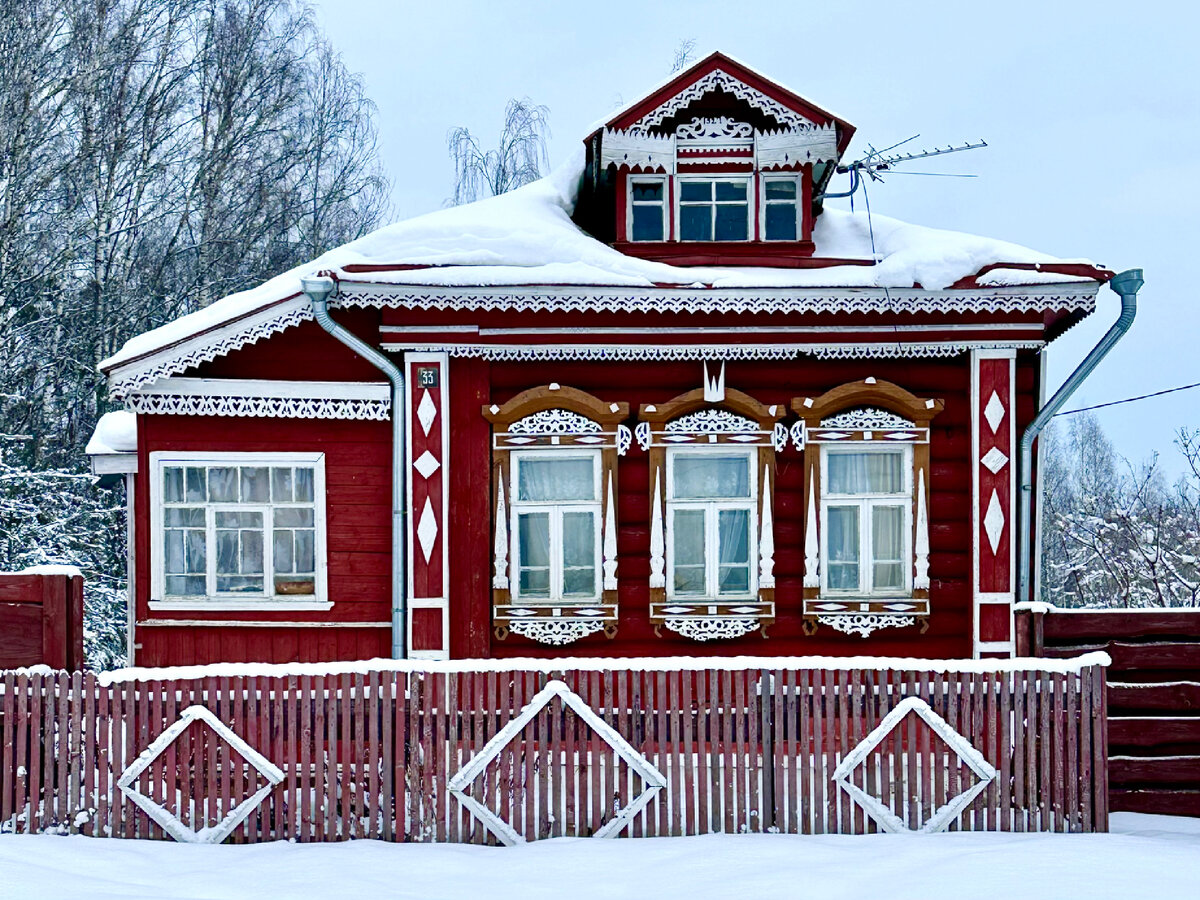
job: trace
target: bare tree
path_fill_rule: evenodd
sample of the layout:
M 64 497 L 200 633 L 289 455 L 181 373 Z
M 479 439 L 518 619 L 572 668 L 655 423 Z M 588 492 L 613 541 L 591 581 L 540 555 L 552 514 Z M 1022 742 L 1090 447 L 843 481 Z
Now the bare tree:
M 540 178 L 544 167 L 548 167 L 546 143 L 550 133 L 548 122 L 549 108 L 525 99 L 511 99 L 506 106 L 504 123 L 496 149 L 485 151 L 476 137 L 466 127 L 456 127 L 449 132 L 447 141 L 450 155 L 455 164 L 455 185 L 450 204 L 457 205 L 490 196 L 497 196 Z
M 674 50 L 672 63 L 670 71 L 672 74 L 683 70 L 695 61 L 695 51 L 697 43 L 696 38 L 686 38 L 679 41 Z

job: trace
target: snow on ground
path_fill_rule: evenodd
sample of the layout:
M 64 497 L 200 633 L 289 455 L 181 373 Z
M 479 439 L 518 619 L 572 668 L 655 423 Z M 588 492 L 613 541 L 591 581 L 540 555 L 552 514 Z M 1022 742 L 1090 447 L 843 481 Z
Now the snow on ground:
M 558 839 L 510 849 L 457 845 L 405 845 L 366 841 L 317 845 L 279 843 L 219 847 L 76 837 L 0 835 L 0 898 L 121 898 L 127 900 L 321 897 L 521 900 L 613 898 L 811 898 L 825 900 L 886 897 L 890 900 L 1140 900 L 1192 900 L 1200 895 L 1200 819 L 1119 814 L 1113 816 L 1113 833 L 1104 835 L 980 834 L 837 836 L 750 835 L 618 840 Z

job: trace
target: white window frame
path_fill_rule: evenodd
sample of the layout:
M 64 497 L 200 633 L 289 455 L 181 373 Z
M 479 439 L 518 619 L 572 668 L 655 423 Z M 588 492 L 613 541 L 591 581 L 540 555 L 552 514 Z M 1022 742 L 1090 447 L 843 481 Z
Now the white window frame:
M 693 174 L 676 176 L 673 201 L 676 240 L 680 242 L 704 244 L 715 243 L 746 243 L 754 240 L 754 225 L 757 214 L 753 176 L 748 173 L 737 173 L 723 174 L 719 173 L 705 174 Z M 690 182 L 716 182 L 718 181 L 739 181 L 746 184 L 747 234 L 745 238 L 731 241 L 717 241 L 716 236 L 716 207 L 720 205 L 740 205 L 740 201 L 718 201 L 714 199 L 708 201 L 712 209 L 711 220 L 713 241 L 694 241 L 683 239 L 681 211 L 683 205 L 682 196 L 682 184 Z M 715 198 L 715 187 L 711 195 Z M 690 202 L 686 205 L 699 205 Z
M 718 447 L 681 447 L 667 448 L 665 463 L 666 493 L 666 524 L 665 541 L 666 571 L 666 597 L 688 601 L 732 602 L 758 599 L 758 480 L 758 454 L 756 449 L 723 444 Z M 744 498 L 724 498 L 708 500 L 678 499 L 674 497 L 674 461 L 680 457 L 705 455 L 738 456 L 745 458 L 749 471 L 748 496 Z M 674 516 L 677 510 L 697 510 L 705 512 L 705 590 L 703 594 L 675 594 L 675 568 Z M 718 593 L 720 560 L 719 529 L 719 512 L 726 509 L 747 510 L 749 514 L 748 557 L 749 580 L 747 592 L 734 594 Z
M 293 611 L 325 611 L 334 605 L 328 598 L 327 567 L 325 455 L 320 452 L 153 451 L 149 454 L 151 549 L 151 610 L 190 609 L 216 611 L 259 611 L 275 609 Z M 255 595 L 210 592 L 203 596 L 167 597 L 165 593 L 165 577 L 163 469 L 176 466 L 310 466 L 314 469 L 313 488 L 315 575 L 314 595 L 283 595 L 274 593 L 272 509 L 290 506 L 309 507 L 308 503 L 277 504 L 269 503 L 213 503 L 208 501 L 185 504 L 206 509 L 206 582 L 213 586 L 216 560 L 215 516 L 209 513 L 219 508 L 234 511 L 264 511 L 264 593 Z
M 567 603 L 602 602 L 602 493 L 603 473 L 601 449 L 528 449 L 509 451 L 509 526 L 512 573 L 510 591 L 513 603 L 552 605 Z M 591 501 L 529 501 L 519 499 L 519 471 L 522 461 L 541 458 L 558 461 L 585 458 L 593 461 L 593 494 L 595 499 Z M 591 513 L 593 517 L 594 586 L 591 595 L 564 597 L 563 586 L 562 519 L 564 514 L 577 512 Z M 550 591 L 548 597 L 529 597 L 521 594 L 520 583 L 521 564 L 519 518 L 521 513 L 549 512 L 550 530 Z
M 820 550 L 821 596 L 906 599 L 912 596 L 913 566 L 913 449 L 911 445 L 881 445 L 858 441 L 844 444 L 822 445 L 820 457 L 821 473 L 820 534 L 824 535 Z M 898 493 L 829 494 L 828 460 L 830 456 L 841 453 L 887 453 L 900 454 L 904 490 Z M 828 512 L 830 506 L 846 507 L 857 506 L 859 510 L 859 583 L 856 589 L 833 589 L 829 587 L 829 537 Z M 903 547 L 901 559 L 904 582 L 900 588 L 874 589 L 871 509 L 880 506 L 900 506 L 903 511 Z
M 803 240 L 802 182 L 800 174 L 774 173 L 765 173 L 760 176 L 759 190 L 761 199 L 759 206 L 758 227 L 758 233 L 762 241 L 774 243 L 790 243 Z M 767 200 L 766 189 L 767 183 L 773 181 L 789 181 L 795 184 L 796 190 L 796 198 L 794 202 L 796 217 L 796 236 L 793 242 L 786 239 L 768 239 L 766 232 L 766 213 L 769 205 L 782 205 L 782 203 L 772 204 Z
M 662 218 L 662 237 L 660 242 L 667 242 L 670 238 L 670 222 L 668 216 L 668 212 L 670 208 L 670 186 L 666 175 L 636 175 L 630 174 L 626 180 L 626 233 L 625 237 L 628 242 L 635 242 L 633 231 L 633 211 L 635 206 L 660 206 Z M 633 188 L 634 182 L 655 182 L 661 184 L 663 191 L 663 200 L 659 203 L 648 201 L 635 201 Z M 638 240 L 637 243 L 659 243 L 654 241 L 644 241 Z

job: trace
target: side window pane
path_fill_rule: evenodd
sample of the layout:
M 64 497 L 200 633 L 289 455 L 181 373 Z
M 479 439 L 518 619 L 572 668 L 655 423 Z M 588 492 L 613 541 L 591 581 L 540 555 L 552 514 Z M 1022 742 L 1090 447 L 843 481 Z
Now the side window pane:
M 536 458 L 518 458 L 518 480 L 517 501 L 565 501 L 594 500 L 596 492 L 595 481 L 595 463 L 593 457 L 558 459 Z
M 632 209 L 632 241 L 660 241 L 664 240 L 663 225 L 663 214 L 661 205 L 634 205 Z
M 206 592 L 206 546 L 205 513 L 204 508 L 169 508 L 164 511 L 164 587 L 166 596 L 203 596 Z M 175 469 L 181 474 L 179 485 L 183 484 L 182 469 Z
M 562 530 L 563 534 L 563 595 L 570 597 L 590 597 L 596 594 L 595 517 L 589 512 L 571 512 L 563 514 Z
M 843 453 L 829 453 L 827 470 L 829 482 L 826 493 L 835 494 L 891 493 L 900 493 L 904 491 L 903 456 L 901 452 L 890 453 L 868 452 L 857 453 L 853 452 Z
M 266 502 L 270 500 L 269 492 L 268 469 L 264 467 L 241 467 L 241 502 Z
M 795 204 L 770 204 L 766 205 L 765 218 L 765 240 L 797 240 L 797 217 Z
M 746 498 L 750 497 L 749 468 L 746 456 L 722 456 L 714 454 L 678 455 L 673 459 L 674 497 L 682 499 Z
M 523 597 L 533 597 L 550 598 L 549 566 L 550 562 L 549 513 L 545 512 L 523 513 L 518 516 L 518 548 L 519 594 Z
M 187 502 L 203 502 L 207 499 L 206 486 L 206 472 L 205 468 L 187 467 L 186 474 L 185 498 Z
M 718 515 L 719 553 L 719 575 L 718 594 L 744 594 L 750 590 L 750 559 L 749 555 L 750 539 L 750 515 L 748 510 L 720 510 Z
M 664 184 L 660 181 L 634 181 L 632 184 L 632 198 L 634 202 L 662 202 L 664 198 L 663 193 Z
M 859 588 L 859 507 L 844 506 L 846 507 L 829 506 L 827 520 L 828 587 L 834 590 L 855 590 Z
M 872 514 L 873 589 L 878 590 L 902 589 L 904 585 L 903 558 L 904 536 L 904 520 L 903 509 L 898 506 L 873 506 Z
M 678 595 L 692 594 L 701 595 L 705 594 L 705 531 L 703 510 L 676 510 L 673 515 L 674 593 Z
M 796 185 L 795 181 L 789 180 L 767 180 L 765 187 L 765 197 L 767 201 L 779 200 L 784 201 L 795 201 L 796 197 Z
M 236 467 L 212 467 L 208 469 L 209 489 L 209 500 L 213 502 L 236 502 L 238 498 L 238 471 Z
M 312 502 L 314 498 L 314 470 L 310 468 L 295 468 L 294 473 L 294 501 L 299 502 Z
M 293 498 L 293 490 L 292 469 L 276 467 L 271 469 L 272 477 L 272 498 L 274 502 L 292 502 Z
M 184 501 L 184 470 L 179 467 L 166 467 L 163 471 L 163 494 L 165 502 L 171 503 Z

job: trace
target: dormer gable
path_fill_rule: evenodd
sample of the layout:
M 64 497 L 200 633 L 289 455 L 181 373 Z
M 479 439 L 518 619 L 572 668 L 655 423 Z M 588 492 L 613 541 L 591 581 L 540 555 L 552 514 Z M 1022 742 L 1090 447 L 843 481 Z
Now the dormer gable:
M 627 254 L 681 264 L 790 265 L 813 254 L 812 226 L 820 207 L 820 196 L 853 134 L 853 126 L 723 54 L 713 53 L 642 99 L 621 109 L 587 139 L 588 164 L 577 221 Z

